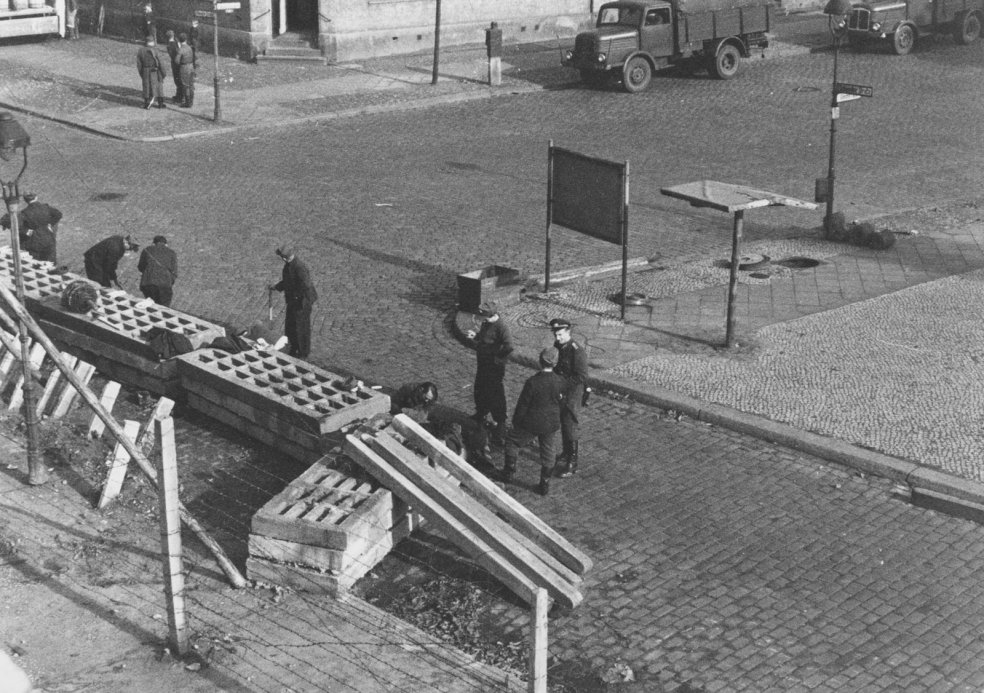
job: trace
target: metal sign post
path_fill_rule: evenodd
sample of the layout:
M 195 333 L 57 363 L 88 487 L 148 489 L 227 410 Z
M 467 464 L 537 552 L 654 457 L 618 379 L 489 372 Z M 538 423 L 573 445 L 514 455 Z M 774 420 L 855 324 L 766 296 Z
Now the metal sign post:
M 241 2 L 237 1 L 225 2 L 214 0 L 212 10 L 199 10 L 195 12 L 195 17 L 211 18 L 213 26 L 213 39 L 214 73 L 213 81 L 214 97 L 214 107 L 213 120 L 218 123 L 222 118 L 221 110 L 220 87 L 219 54 L 218 19 L 219 12 L 230 13 L 235 10 L 241 9 Z

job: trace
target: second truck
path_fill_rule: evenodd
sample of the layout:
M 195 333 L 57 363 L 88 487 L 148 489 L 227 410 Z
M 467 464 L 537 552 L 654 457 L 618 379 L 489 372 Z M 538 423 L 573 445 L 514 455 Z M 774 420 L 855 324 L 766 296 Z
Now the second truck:
M 761 0 L 621 0 L 601 5 L 595 29 L 577 34 L 574 48 L 564 53 L 562 63 L 578 70 L 582 81 L 597 86 L 611 79 L 620 79 L 625 90 L 632 93 L 648 88 L 655 70 L 679 64 L 693 68 L 705 68 L 716 78 L 729 79 L 737 75 L 742 59 L 750 56 L 753 48 L 767 48 L 773 9 L 771 3 Z

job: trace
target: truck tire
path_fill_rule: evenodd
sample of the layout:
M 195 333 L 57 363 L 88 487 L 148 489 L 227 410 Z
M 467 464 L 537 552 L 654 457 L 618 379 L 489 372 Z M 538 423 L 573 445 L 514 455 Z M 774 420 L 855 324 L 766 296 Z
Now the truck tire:
M 712 76 L 718 79 L 725 80 L 731 79 L 738 73 L 741 63 L 741 54 L 737 47 L 731 44 L 723 44 L 718 49 L 715 55 L 711 60 L 709 66 L 709 71 Z
M 638 55 L 629 59 L 623 67 L 623 85 L 626 92 L 635 93 L 645 90 L 649 86 L 652 76 L 652 69 L 648 61 L 644 58 Z
M 893 35 L 892 44 L 893 49 L 896 55 L 905 55 L 911 52 L 916 42 L 916 37 L 914 29 L 911 25 L 905 24 L 896 29 Z
M 955 27 L 953 36 L 956 43 L 963 45 L 967 45 L 973 42 L 979 38 L 981 34 L 981 23 L 979 15 L 975 12 L 968 12 L 956 18 Z

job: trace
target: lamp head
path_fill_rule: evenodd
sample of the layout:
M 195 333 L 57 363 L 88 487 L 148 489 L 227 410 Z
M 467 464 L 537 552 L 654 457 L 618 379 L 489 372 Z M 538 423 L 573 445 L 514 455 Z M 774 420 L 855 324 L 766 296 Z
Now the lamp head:
M 19 150 L 24 149 L 30 144 L 30 137 L 22 127 L 9 112 L 0 112 L 0 156 L 4 161 L 8 161 L 12 160 Z
M 829 0 L 822 12 L 828 16 L 828 24 L 830 31 L 834 37 L 839 38 L 843 37 L 847 31 L 847 15 L 852 11 L 852 5 L 850 0 Z

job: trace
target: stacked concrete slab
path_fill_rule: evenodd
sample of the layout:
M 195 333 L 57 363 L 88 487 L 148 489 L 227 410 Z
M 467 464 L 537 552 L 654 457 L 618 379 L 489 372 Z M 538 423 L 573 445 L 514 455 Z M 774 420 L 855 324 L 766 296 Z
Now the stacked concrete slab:
M 382 559 L 392 547 L 412 531 L 415 521 L 407 506 L 375 481 L 355 478 L 331 468 L 331 459 L 324 457 L 316 462 L 257 512 L 252 519 L 246 575 L 251 579 L 272 584 L 285 585 L 304 591 L 340 596 Z
M 355 421 L 389 412 L 389 397 L 363 385 L 349 386 L 344 377 L 282 353 L 261 350 L 233 353 L 207 348 L 176 357 L 180 383 L 190 406 L 302 461 L 312 461 L 321 458 L 329 444 L 325 436 Z
M 122 291 L 97 287 L 98 305 L 90 314 L 75 313 L 61 306 L 61 294 L 71 282 L 85 278 L 69 273 L 56 271 L 52 263 L 34 260 L 28 253 L 21 253 L 21 267 L 25 290 L 25 306 L 46 333 L 65 351 L 93 365 L 102 374 L 121 383 L 171 397 L 179 397 L 176 363 L 171 359 L 161 360 L 144 338 L 148 330 L 158 327 L 184 335 L 196 349 L 225 334 L 224 328 L 199 318 L 132 296 Z M 14 290 L 14 270 L 13 259 L 9 246 L 0 249 L 0 279 Z

